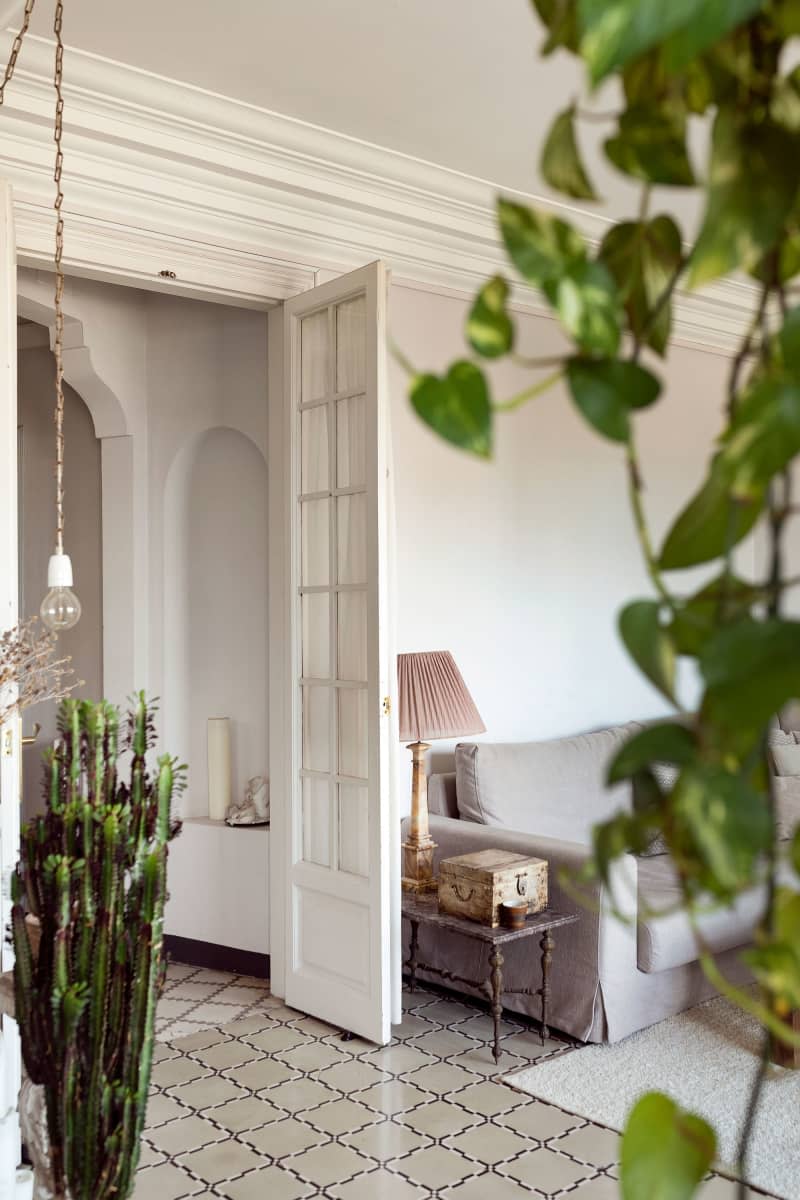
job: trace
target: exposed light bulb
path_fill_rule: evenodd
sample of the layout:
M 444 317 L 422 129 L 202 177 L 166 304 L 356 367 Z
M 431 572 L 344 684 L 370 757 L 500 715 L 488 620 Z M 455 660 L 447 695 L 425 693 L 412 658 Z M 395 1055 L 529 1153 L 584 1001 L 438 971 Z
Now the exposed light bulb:
M 72 565 L 69 555 L 56 553 L 50 557 L 48 567 L 48 591 L 40 607 L 40 616 L 43 623 L 47 628 L 56 633 L 74 627 L 80 618 L 82 612 L 80 601 L 72 589 L 73 580 Z

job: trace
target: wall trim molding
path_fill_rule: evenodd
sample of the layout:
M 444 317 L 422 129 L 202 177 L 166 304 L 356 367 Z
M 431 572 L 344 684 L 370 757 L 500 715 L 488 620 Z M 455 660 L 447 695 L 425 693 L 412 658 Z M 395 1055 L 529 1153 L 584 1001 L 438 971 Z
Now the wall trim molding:
M 339 133 L 70 48 L 65 89 L 66 211 L 65 263 L 74 274 L 255 307 L 268 307 L 310 287 L 329 274 L 350 270 L 378 257 L 387 260 L 396 282 L 458 294 L 471 294 L 482 279 L 506 265 L 494 221 L 495 184 Z M 29 37 L 1 113 L 0 173 L 14 184 L 19 262 L 46 268 L 52 254 L 51 42 Z M 675 333 L 679 342 L 729 352 L 748 323 L 755 290 L 746 280 L 725 280 L 698 294 L 677 297 Z M 527 199 L 573 220 L 591 240 L 599 240 L 611 220 L 608 216 L 531 195 Z M 513 300 L 520 311 L 549 312 L 538 292 L 519 286 Z M 1 33 L 0 53 L 7 53 L 12 35 Z M 176 279 L 162 279 L 160 271 L 173 271 Z
M 267 980 L 270 980 L 270 955 L 219 945 L 176 935 L 164 934 L 164 948 L 170 960 L 187 965 Z

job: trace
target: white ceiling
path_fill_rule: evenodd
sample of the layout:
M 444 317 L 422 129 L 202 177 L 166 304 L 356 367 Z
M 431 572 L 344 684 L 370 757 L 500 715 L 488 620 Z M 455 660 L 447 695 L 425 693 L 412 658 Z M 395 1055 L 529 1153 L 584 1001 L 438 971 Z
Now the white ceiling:
M 536 156 L 552 117 L 581 87 L 574 61 L 560 54 L 544 61 L 537 53 L 543 36 L 529 0 L 223 0 L 65 0 L 64 38 L 70 45 L 481 177 L 501 187 L 539 193 L 546 191 L 537 176 Z M 604 164 L 595 145 L 587 145 L 587 159 L 614 214 L 635 211 L 636 197 L 628 182 Z M 51 0 L 40 0 L 32 30 L 47 37 L 52 13 Z M 668 202 L 684 209 L 685 196 L 673 195 Z M 605 132 L 601 125 L 589 130 L 596 143 Z

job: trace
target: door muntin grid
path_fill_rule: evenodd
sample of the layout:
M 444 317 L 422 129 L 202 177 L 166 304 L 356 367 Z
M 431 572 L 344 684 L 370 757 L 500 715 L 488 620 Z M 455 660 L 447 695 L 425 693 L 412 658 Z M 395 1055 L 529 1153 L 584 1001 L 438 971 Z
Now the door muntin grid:
M 369 876 L 369 794 L 367 629 L 368 577 L 368 536 L 366 328 L 366 296 L 362 292 L 304 316 L 300 323 L 300 396 L 297 408 L 298 494 L 300 540 L 298 601 L 299 609 L 298 684 L 300 693 L 301 733 L 300 785 L 302 798 L 298 852 L 303 861 L 352 875 Z

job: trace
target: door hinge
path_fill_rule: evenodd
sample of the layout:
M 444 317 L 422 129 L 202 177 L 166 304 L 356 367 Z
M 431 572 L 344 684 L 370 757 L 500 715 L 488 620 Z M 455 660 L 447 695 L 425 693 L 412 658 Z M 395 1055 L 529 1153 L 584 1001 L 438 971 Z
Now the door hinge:
M 3 743 L 3 754 L 7 757 L 12 757 L 14 752 L 14 737 L 13 730 L 9 728 L 5 732 Z
M 392 710 L 392 704 L 390 696 L 386 696 L 383 701 L 383 715 L 386 716 L 390 715 Z

